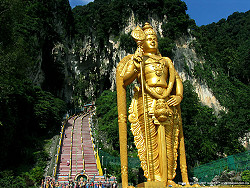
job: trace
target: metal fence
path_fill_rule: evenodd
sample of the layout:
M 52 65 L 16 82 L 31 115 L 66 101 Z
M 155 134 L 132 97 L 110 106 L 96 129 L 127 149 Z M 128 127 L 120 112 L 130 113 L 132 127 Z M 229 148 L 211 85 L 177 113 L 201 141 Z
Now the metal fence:
M 101 150 L 99 152 L 99 156 L 103 167 L 104 166 L 110 166 L 108 165 L 115 166 L 120 166 L 120 157 L 116 157 L 109 154 Z M 135 168 L 140 167 L 140 161 L 138 157 L 136 158 L 128 157 L 128 167 L 131 168 Z
M 194 175 L 197 179 L 198 177 L 199 182 L 211 182 L 213 178 L 217 175 L 221 175 L 222 172 L 226 170 L 232 171 L 232 170 L 236 172 L 241 172 L 245 170 L 250 170 L 250 151 L 247 151 L 245 152 L 233 155 L 228 156 L 228 157 L 217 160 L 194 168 Z

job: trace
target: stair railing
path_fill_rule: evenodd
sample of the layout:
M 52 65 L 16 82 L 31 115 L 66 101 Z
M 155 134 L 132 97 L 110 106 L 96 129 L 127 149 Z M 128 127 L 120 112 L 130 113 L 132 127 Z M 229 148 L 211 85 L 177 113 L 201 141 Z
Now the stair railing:
M 81 134 L 80 132 L 81 136 L 81 143 L 82 153 L 83 167 L 84 172 L 85 170 L 85 163 L 84 156 L 83 143 L 83 138 L 82 134 L 83 128 L 83 118 L 87 116 L 87 114 L 84 114 L 81 120 Z
M 56 178 L 57 173 L 58 169 L 59 159 L 61 153 L 62 143 L 64 133 L 65 129 L 65 126 L 68 121 L 72 116 L 68 117 L 67 117 L 66 121 L 64 121 L 63 125 L 62 125 L 60 134 L 58 147 L 56 157 L 54 170 L 53 175 L 54 178 Z
M 77 117 L 75 117 L 73 123 L 71 133 L 71 138 L 70 153 L 70 163 L 69 176 L 69 180 L 71 178 L 72 168 L 72 155 L 73 141 L 73 135 L 74 131 L 75 121 Z
M 75 150 L 76 153 L 75 158 L 76 160 L 75 167 L 76 165 L 75 172 L 76 170 L 75 174 L 77 174 L 77 170 L 78 164 L 77 157 L 78 145 L 76 140 L 75 142 L 75 148 L 76 152 Z M 77 129 L 77 127 L 74 131 L 76 132 L 73 134 L 77 135 L 78 134 Z M 78 115 L 77 118 L 79 117 Z M 76 137 L 77 139 L 77 136 Z
M 93 149 L 95 156 L 97 168 L 100 176 L 103 176 L 103 173 L 100 160 L 98 152 L 98 148 L 97 147 L 97 151 L 95 151 L 93 141 L 91 126 L 92 120 L 90 123 L 90 119 L 92 119 L 92 115 L 94 111 L 94 109 L 91 113 L 91 115 L 89 121 L 89 130 L 92 142 Z
M 77 161 L 78 155 L 78 143 L 77 140 L 75 145 L 77 146 L 75 146 L 76 150 L 76 175 L 78 171 L 78 159 Z M 76 119 L 83 115 L 81 112 L 77 117 Z M 76 128 L 75 131 L 75 135 L 79 134 L 78 133 Z M 82 128 L 82 118 L 81 120 L 81 126 Z M 80 129 L 80 136 L 81 134 L 81 128 Z

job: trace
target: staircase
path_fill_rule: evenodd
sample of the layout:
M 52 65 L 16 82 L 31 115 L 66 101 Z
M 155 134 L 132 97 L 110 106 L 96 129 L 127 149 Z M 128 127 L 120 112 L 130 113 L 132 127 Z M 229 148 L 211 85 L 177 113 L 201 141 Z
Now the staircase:
M 82 144 L 81 139 L 82 120 L 83 116 L 79 116 L 79 117 L 75 119 L 75 122 L 74 127 L 72 131 L 72 151 L 70 165 L 71 163 L 71 177 L 75 177 L 77 173 L 81 172 L 84 169 L 83 162 Z
M 88 174 L 90 178 L 90 179 L 94 177 L 94 175 L 98 175 L 98 173 L 95 156 L 93 148 L 93 144 L 91 139 L 89 123 L 88 120 L 89 116 L 88 116 L 82 120 L 83 125 L 82 129 L 83 141 L 83 150 L 84 154 L 85 168 L 86 174 Z
M 74 118 L 72 117 L 73 118 L 69 119 L 65 127 L 65 134 L 63 135 L 63 139 L 61 148 L 61 158 L 59 161 L 57 175 L 58 181 L 68 181 L 69 174 L 70 170 L 70 165 L 66 164 L 70 162 L 71 140 L 71 132 L 74 122 Z
M 74 180 L 75 176 L 80 173 L 84 172 L 84 174 L 88 175 L 90 179 L 95 177 L 94 176 L 99 176 L 94 152 L 90 133 L 89 120 L 90 115 L 85 115 L 81 114 L 81 115 L 70 118 L 67 123 L 65 127 L 65 132 L 67 136 L 63 135 L 61 154 L 61 159 L 58 165 L 58 169 L 56 177 L 58 182 L 64 183 L 62 182 L 68 182 L 68 180 Z

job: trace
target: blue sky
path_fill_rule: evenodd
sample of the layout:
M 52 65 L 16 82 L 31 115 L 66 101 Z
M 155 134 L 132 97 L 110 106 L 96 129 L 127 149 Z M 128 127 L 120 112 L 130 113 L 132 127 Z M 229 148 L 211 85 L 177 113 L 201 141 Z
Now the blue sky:
M 187 13 L 189 14 L 191 18 L 195 20 L 198 26 L 205 25 L 209 24 L 213 22 L 217 22 L 221 19 L 223 18 L 227 19 L 228 16 L 235 12 L 245 12 L 249 10 L 250 10 L 250 0 L 181 0 L 184 1 L 187 5 L 188 9 Z M 94 1 L 92 0 L 69 0 L 71 7 L 73 8 L 77 5 L 84 5 L 88 3 Z
M 187 13 L 189 14 L 191 18 L 195 20 L 198 26 L 205 25 L 209 24 L 213 22 L 217 22 L 221 19 L 223 18 L 227 19 L 227 17 L 235 12 L 245 12 L 249 10 L 250 10 L 250 0 L 183 0 L 187 5 L 188 9 Z

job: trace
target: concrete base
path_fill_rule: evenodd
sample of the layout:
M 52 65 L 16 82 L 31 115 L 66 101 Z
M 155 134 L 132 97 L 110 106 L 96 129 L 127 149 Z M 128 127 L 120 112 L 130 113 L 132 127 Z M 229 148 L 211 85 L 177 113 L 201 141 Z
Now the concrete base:
M 137 187 L 140 188 L 138 187 L 145 188 L 166 188 L 166 186 L 164 182 L 144 182 L 139 184 L 135 187 Z

